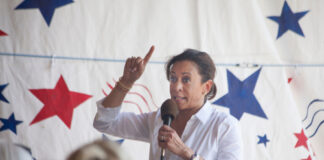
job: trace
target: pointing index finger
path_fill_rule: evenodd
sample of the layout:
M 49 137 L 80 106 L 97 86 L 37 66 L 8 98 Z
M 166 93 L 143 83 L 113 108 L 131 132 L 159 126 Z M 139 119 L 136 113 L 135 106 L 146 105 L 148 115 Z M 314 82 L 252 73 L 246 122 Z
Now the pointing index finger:
M 154 47 L 155 49 L 154 45 L 152 45 L 149 51 L 144 58 L 143 62 L 144 60 L 144 65 L 146 65 L 152 55 L 154 51 Z

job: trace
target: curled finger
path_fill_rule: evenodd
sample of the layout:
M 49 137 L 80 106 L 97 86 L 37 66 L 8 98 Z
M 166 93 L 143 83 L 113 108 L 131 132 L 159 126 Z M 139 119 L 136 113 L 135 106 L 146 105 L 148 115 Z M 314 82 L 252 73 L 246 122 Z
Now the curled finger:
M 161 142 L 165 142 L 165 137 L 166 136 L 162 135 L 160 141 Z
M 133 72 L 135 71 L 136 65 L 136 58 L 135 57 L 131 57 L 130 67 L 130 71 Z
M 128 58 L 125 63 L 125 67 L 123 68 L 128 69 L 129 69 L 131 65 L 131 58 Z
M 137 67 L 139 67 L 143 61 L 141 57 L 137 57 L 135 61 Z

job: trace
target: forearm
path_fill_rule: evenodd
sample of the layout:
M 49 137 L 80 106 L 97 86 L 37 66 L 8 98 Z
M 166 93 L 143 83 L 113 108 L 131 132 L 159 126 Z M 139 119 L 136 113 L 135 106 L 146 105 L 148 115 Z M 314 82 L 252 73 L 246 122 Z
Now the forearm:
M 103 107 L 107 108 L 111 108 L 121 106 L 122 103 L 126 95 L 133 84 L 134 83 L 128 82 L 122 78 L 116 84 L 112 91 L 110 92 L 108 96 L 106 96 L 102 103 Z

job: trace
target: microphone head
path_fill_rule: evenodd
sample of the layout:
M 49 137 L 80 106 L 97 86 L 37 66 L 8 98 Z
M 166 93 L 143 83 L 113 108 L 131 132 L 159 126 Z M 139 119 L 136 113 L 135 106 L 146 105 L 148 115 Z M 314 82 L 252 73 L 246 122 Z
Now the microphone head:
M 161 117 L 163 121 L 166 118 L 164 117 L 169 117 L 167 116 L 171 117 L 172 120 L 176 117 L 179 111 L 176 103 L 171 100 L 172 99 L 168 99 L 165 101 L 164 102 L 161 107 Z

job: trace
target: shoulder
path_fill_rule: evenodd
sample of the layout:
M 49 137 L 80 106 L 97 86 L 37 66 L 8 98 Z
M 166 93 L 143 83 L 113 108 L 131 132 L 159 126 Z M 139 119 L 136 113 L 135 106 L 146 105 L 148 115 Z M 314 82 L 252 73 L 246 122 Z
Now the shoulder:
M 217 139 L 218 142 L 221 143 L 234 143 L 241 144 L 241 129 L 238 120 L 234 117 L 228 113 L 221 111 L 220 111 L 213 107 L 211 116 L 210 118 L 212 119 L 210 128 Z
M 210 109 L 211 113 L 208 121 L 216 128 L 213 129 L 219 130 L 217 131 L 225 129 L 226 130 L 232 128 L 237 128 L 238 126 L 238 120 L 234 117 L 228 113 L 221 111 L 220 111 L 215 108 L 211 106 L 208 107 L 212 107 Z

